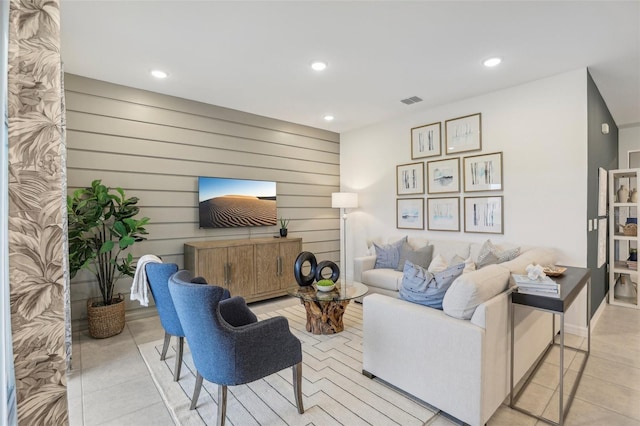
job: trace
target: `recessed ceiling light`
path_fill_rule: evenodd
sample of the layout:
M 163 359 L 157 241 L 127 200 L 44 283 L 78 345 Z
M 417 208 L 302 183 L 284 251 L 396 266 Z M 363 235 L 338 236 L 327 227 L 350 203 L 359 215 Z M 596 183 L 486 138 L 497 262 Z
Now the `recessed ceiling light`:
M 329 121 L 333 121 L 335 117 L 332 115 L 326 115 L 322 118 L 324 118 L 324 120 Z
M 498 65 L 502 62 L 502 59 L 498 57 L 493 57 L 495 58 L 490 58 L 483 61 L 483 65 L 486 67 L 494 67 Z
M 165 72 L 161 70 L 152 70 L 151 73 L 152 76 L 159 79 L 163 79 L 168 77 L 168 74 Z
M 312 69 L 316 70 L 317 71 L 321 71 L 327 68 L 328 64 L 326 62 L 318 61 L 313 61 L 311 65 Z

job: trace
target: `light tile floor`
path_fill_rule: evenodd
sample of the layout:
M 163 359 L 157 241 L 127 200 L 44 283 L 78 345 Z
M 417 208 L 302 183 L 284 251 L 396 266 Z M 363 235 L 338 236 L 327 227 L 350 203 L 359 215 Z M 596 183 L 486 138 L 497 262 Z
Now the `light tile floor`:
M 128 322 L 122 334 L 108 339 L 97 340 L 89 337 L 86 331 L 73 331 L 73 367 L 68 376 L 69 417 L 71 426 L 82 425 L 158 426 L 174 424 L 138 350 L 137 345 L 163 338 L 164 332 L 157 316 Z M 592 332 L 591 353 L 566 422 L 567 426 L 589 425 L 598 426 L 623 425 L 640 425 L 640 310 L 607 305 Z M 559 350 L 553 349 L 517 404 L 554 420 L 558 415 L 558 379 Z M 489 426 L 540 425 L 546 424 L 503 405 L 488 422 Z M 565 353 L 565 400 L 575 379 L 584 355 L 568 349 Z M 300 302 L 296 299 L 286 297 L 249 305 L 257 314 L 269 312 Z M 567 335 L 566 344 L 586 349 L 586 339 Z M 449 426 L 455 424 L 441 415 L 429 422 L 428 426 Z

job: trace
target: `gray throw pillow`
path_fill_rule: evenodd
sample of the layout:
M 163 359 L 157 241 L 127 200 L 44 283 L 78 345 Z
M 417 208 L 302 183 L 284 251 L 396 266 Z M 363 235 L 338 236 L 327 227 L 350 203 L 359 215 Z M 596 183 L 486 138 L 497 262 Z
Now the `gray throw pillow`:
M 402 272 L 404 269 L 405 261 L 409 261 L 415 265 L 421 266 L 426 269 L 431 262 L 434 248 L 432 245 L 428 245 L 415 250 L 410 249 L 405 251 L 401 250 L 400 259 L 396 270 Z
M 432 274 L 426 269 L 406 261 L 403 274 L 403 279 L 400 288 L 400 297 L 404 300 L 442 310 L 442 303 L 446 292 L 454 281 L 462 274 L 465 264 L 460 264 L 450 267 L 443 271 Z
M 498 250 L 493 244 L 491 240 L 487 240 L 483 245 L 480 250 L 476 264 L 477 268 L 478 269 L 491 264 L 499 264 L 516 258 L 520 253 L 520 247 L 500 252 Z
M 376 252 L 376 261 L 374 267 L 376 269 L 382 268 L 386 268 L 395 269 L 398 265 L 400 254 L 400 250 L 403 244 L 407 243 L 407 235 L 405 237 L 391 244 L 387 244 L 383 246 L 380 246 L 374 243 L 374 247 Z

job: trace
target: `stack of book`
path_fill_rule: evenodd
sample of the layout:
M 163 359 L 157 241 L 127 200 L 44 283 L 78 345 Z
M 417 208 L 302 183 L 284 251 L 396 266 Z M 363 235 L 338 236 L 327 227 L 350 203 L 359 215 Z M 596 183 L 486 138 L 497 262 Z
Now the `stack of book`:
M 627 260 L 626 263 L 628 268 L 633 270 L 637 270 L 637 261 L 633 261 Z
M 526 275 L 512 274 L 519 293 L 532 294 L 555 297 L 558 297 L 560 293 L 560 285 L 546 275 L 545 278 L 531 279 Z

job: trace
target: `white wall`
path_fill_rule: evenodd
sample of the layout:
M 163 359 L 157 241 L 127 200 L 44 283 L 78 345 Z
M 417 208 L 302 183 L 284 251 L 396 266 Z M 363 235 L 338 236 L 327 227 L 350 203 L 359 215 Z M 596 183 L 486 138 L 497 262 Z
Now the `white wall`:
M 479 241 L 487 240 L 555 247 L 559 252 L 559 264 L 584 267 L 587 261 L 587 238 L 586 221 L 587 193 L 587 70 L 581 69 L 556 76 L 431 109 L 415 111 L 388 121 L 341 135 L 341 189 L 359 192 L 360 206 L 350 215 L 347 241 L 349 246 L 347 264 L 353 264 L 353 258 L 365 254 L 367 240 L 382 236 L 425 235 L 432 239 L 459 239 Z M 482 113 L 482 153 L 503 152 L 504 191 L 490 194 L 504 195 L 504 235 L 433 231 L 396 230 L 396 164 L 411 163 L 410 128 L 440 121 L 444 127 L 445 120 L 478 112 Z M 575 311 L 583 313 L 586 301 L 576 303 Z M 464 195 L 481 195 L 486 193 L 460 194 L 462 207 Z M 481 152 L 469 152 L 458 156 L 475 155 Z M 433 157 L 428 160 L 440 159 L 444 157 Z M 585 323 L 577 319 L 573 323 Z
M 631 127 L 624 127 L 619 129 L 619 168 L 629 168 L 628 157 L 629 151 L 640 151 L 640 123 Z

